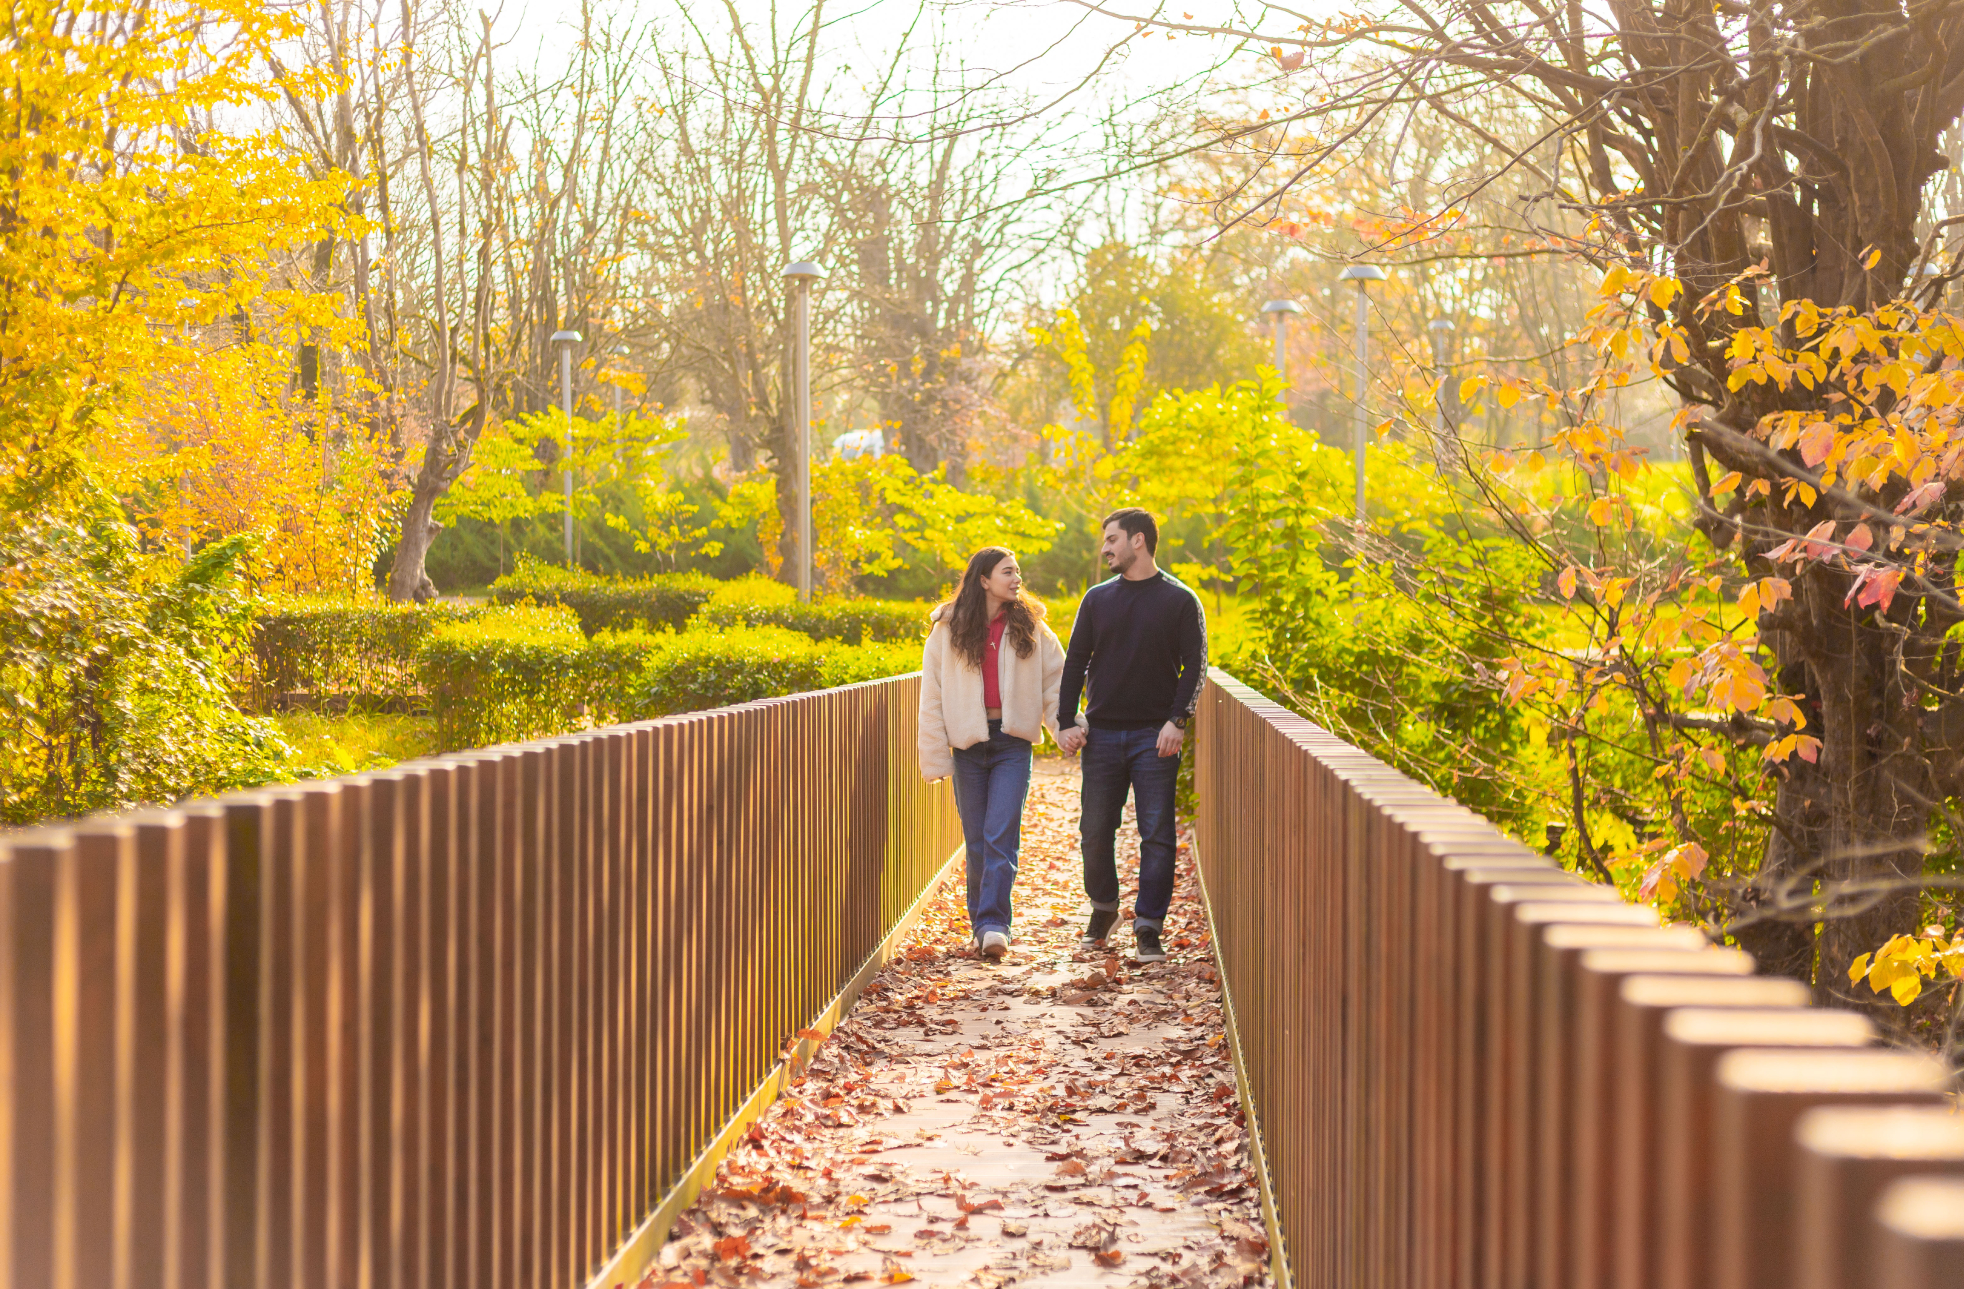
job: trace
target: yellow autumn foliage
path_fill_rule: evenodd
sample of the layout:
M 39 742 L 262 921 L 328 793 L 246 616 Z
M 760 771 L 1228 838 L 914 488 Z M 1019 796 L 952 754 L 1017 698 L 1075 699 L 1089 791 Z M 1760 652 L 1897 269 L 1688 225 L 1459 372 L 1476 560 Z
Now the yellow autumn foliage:
M 296 311 L 324 303 L 284 289 L 274 281 L 274 253 L 341 226 L 342 180 L 308 174 L 302 158 L 271 131 L 248 124 L 280 92 L 265 70 L 299 28 L 290 13 L 249 0 L 207 0 L 126 6 L 95 0 L 20 0 L 0 30 L 0 405 L 0 498 L 49 500 L 94 467 L 94 442 L 146 390 L 204 366 L 209 356 L 186 337 L 186 327 L 247 315 L 277 340 Z
M 1850 966 L 1850 983 L 1861 983 L 1865 978 L 1875 993 L 1888 992 L 1899 1005 L 1908 1006 L 1920 996 L 1925 978 L 1935 980 L 1942 974 L 1953 980 L 1964 979 L 1964 930 L 1947 939 L 1941 927 L 1931 926 L 1918 935 L 1898 934 L 1874 952 L 1859 955 Z

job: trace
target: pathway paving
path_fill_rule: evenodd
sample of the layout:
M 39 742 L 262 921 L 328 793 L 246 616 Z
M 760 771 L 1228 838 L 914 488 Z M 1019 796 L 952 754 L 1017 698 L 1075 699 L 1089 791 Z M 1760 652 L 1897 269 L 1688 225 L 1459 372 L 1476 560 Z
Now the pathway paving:
M 1209 1289 L 1265 1284 L 1267 1247 L 1221 1020 L 1219 992 L 1185 832 L 1165 964 L 1131 963 L 1129 934 L 1112 938 L 1116 954 L 1079 953 L 1076 942 L 1087 913 L 1078 872 L 1076 763 L 1044 760 L 1032 784 L 1011 954 L 996 966 L 970 956 L 959 882 L 935 902 L 904 948 L 822 1049 L 800 1084 L 753 1127 L 696 1206 L 681 1218 L 642 1289 L 751 1285 L 820 1286 L 917 1281 L 924 1286 L 1176 1286 Z M 1121 871 L 1136 876 L 1136 840 L 1128 813 Z

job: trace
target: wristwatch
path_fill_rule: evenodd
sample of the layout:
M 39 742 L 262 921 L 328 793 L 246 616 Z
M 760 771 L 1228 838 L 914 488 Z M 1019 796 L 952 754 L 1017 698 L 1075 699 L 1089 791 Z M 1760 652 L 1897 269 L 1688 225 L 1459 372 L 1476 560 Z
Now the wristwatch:
M 1171 723 L 1179 729 L 1184 731 L 1188 726 L 1190 718 L 1186 716 L 1179 716 L 1172 719 Z

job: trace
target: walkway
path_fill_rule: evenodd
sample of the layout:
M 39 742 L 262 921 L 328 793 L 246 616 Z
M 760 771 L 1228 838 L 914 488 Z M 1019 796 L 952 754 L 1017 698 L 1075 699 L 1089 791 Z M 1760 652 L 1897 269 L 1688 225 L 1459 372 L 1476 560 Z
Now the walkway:
M 1166 963 L 1147 967 L 1075 949 L 1086 911 L 1078 873 L 1076 764 L 1039 761 L 1025 828 L 1025 857 L 1017 888 L 1018 942 L 996 967 L 969 957 L 959 884 L 937 899 L 907 946 L 822 1049 L 796 1094 L 778 1102 L 725 1164 L 702 1200 L 681 1219 L 644 1286 L 825 1285 L 919 1282 L 924 1286 L 1189 1286 L 1196 1289 L 1265 1284 L 1267 1247 L 1221 1020 L 1219 991 L 1185 834 Z M 1136 839 L 1127 844 L 1123 871 L 1136 872 Z

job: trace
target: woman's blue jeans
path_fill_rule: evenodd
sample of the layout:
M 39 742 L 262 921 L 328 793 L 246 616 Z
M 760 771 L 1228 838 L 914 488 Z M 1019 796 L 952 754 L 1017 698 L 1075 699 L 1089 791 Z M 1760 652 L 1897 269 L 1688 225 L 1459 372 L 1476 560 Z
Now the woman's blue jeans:
M 991 930 L 1008 935 L 1011 925 L 1011 899 L 1019 859 L 1021 818 L 1032 771 L 1032 750 L 1029 741 L 1003 733 L 999 720 L 990 720 L 988 740 L 969 748 L 953 749 L 955 795 L 966 843 L 967 910 L 972 933 L 978 937 Z

